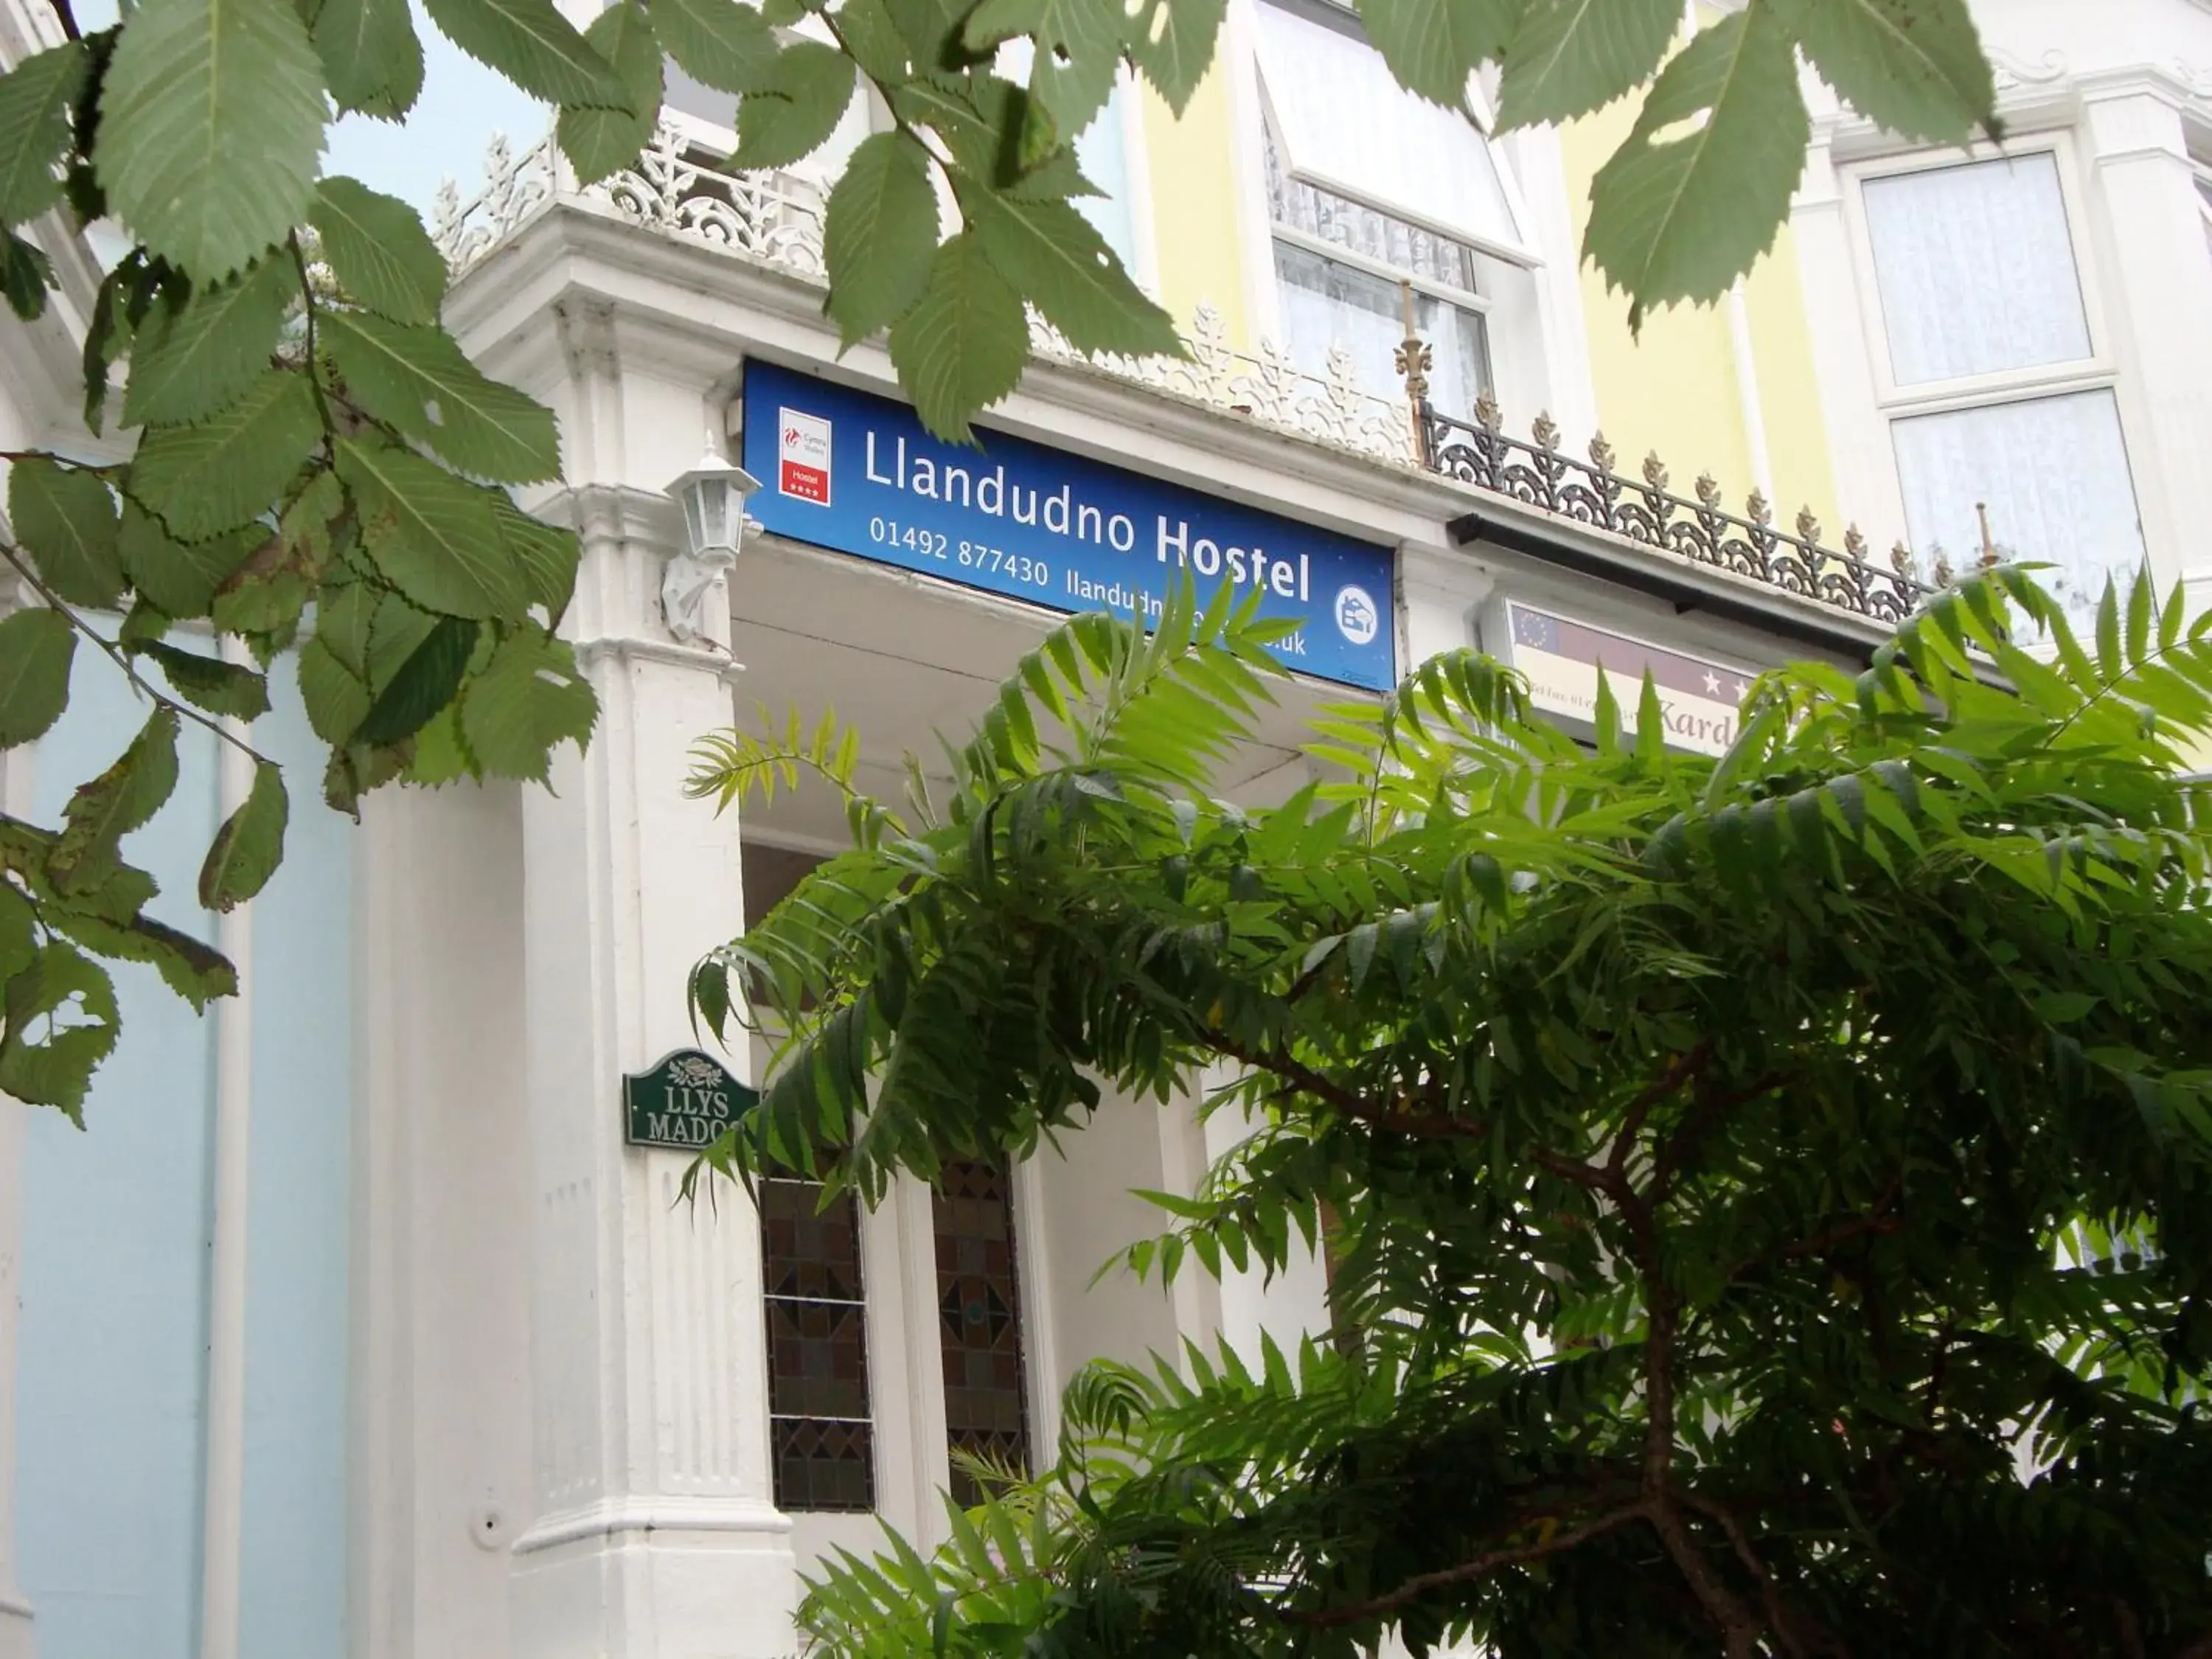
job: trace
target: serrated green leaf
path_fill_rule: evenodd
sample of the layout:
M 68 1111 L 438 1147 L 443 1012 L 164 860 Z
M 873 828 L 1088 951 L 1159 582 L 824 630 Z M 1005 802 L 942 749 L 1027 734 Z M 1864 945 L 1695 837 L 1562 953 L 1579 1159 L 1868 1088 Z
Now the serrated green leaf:
M 1791 43 L 1764 0 L 1753 0 L 1747 9 L 1710 24 L 1662 70 L 1628 139 L 1594 179 L 1585 251 L 1612 284 L 1628 294 L 1632 329 L 1657 304 L 1716 298 L 1771 244 L 1789 208 L 1809 141 L 1809 118 L 1799 88 Z
M 94 912 L 54 902 L 45 908 L 49 925 L 97 956 L 154 965 L 169 988 L 201 1012 L 215 999 L 237 994 L 235 967 L 224 956 L 198 939 L 142 915 L 119 921 Z
M 1530 0 L 1504 52 L 1498 117 L 1499 130 L 1566 120 L 1600 108 L 1644 82 L 1654 73 L 1682 22 L 1682 9 L 1674 0 Z
M 1227 12 L 1227 0 L 1138 0 L 1127 32 L 1131 58 L 1178 117 L 1184 113 L 1212 58 L 1218 36 Z
M 48 731 L 66 707 L 77 631 L 58 611 L 38 607 L 19 610 L 0 619 L 0 748 L 14 747 L 36 739 Z
M 855 93 L 856 82 L 852 62 L 833 48 L 813 41 L 801 40 L 782 49 L 765 84 L 741 100 L 738 118 L 738 146 L 731 164 L 740 170 L 781 167 L 802 160 L 820 147 L 836 128 Z
M 125 492 L 161 517 L 172 534 L 187 540 L 203 540 L 236 528 L 270 511 L 324 434 L 313 392 L 304 375 L 280 368 L 265 373 L 235 402 L 198 423 L 147 428 L 125 478 Z
M 312 214 L 325 257 L 346 295 L 367 308 L 402 325 L 436 322 L 446 289 L 447 265 L 414 210 L 400 199 L 374 191 L 350 178 L 337 176 L 321 179 Z
M 306 213 L 323 146 L 326 113 L 320 66 L 296 9 L 286 0 L 143 0 L 126 18 L 103 83 L 94 161 L 111 210 L 154 250 L 201 282 L 222 281 L 284 238 Z
M 1126 15 L 1118 0 L 982 0 L 967 17 L 963 32 L 969 46 L 983 50 L 1006 40 L 1027 36 L 1034 43 L 1029 89 L 1061 133 L 1072 135 L 1085 129 L 1110 97 L 1121 62 Z
M 337 471 L 360 506 L 364 547 L 380 571 L 405 595 L 427 610 L 471 617 L 519 614 L 526 601 L 520 568 L 501 538 L 484 493 L 420 457 L 389 446 L 346 439 L 337 445 Z
M 371 744 L 396 743 L 416 732 L 451 702 L 465 676 L 478 640 L 480 624 L 460 617 L 441 617 L 391 676 L 360 720 L 353 740 Z
M 47 210 L 62 199 L 60 164 L 71 140 L 70 112 L 84 82 L 89 55 L 82 41 L 72 40 L 25 58 L 0 78 L 0 226 L 20 223 Z
M 143 647 L 141 653 L 161 666 L 165 678 L 179 696 L 206 712 L 251 721 L 269 712 L 270 703 L 264 676 L 242 665 L 156 641 Z
M 938 204 L 926 154 L 910 133 L 873 134 L 859 145 L 830 194 L 825 218 L 823 249 L 830 286 L 824 310 L 838 324 L 842 346 L 848 347 L 902 314 L 923 293 L 938 238 Z
M 664 95 L 662 55 L 646 9 L 636 0 L 617 0 L 591 21 L 585 38 L 607 58 L 624 86 L 629 106 L 621 110 L 585 107 L 563 108 L 557 118 L 556 135 L 561 148 L 584 181 L 589 183 L 631 165 L 653 137 Z
M 371 696 L 366 683 L 338 659 L 319 632 L 303 644 L 297 653 L 296 673 L 310 726 L 322 741 L 337 747 L 353 740 L 371 706 Z
M 571 647 L 565 641 L 535 629 L 525 629 L 501 640 L 489 665 L 471 678 L 461 702 L 461 730 L 473 758 L 487 775 L 542 781 L 549 774 L 551 750 L 567 740 L 583 749 L 595 724 L 599 705 L 593 690 L 577 669 Z
M 0 1030 L 0 1090 L 26 1103 L 57 1107 L 82 1128 L 82 1105 L 93 1071 L 113 1050 L 120 1028 L 112 981 L 101 968 L 71 945 L 56 941 L 44 945 L 33 963 L 9 981 L 0 1000 L 5 1030 Z
M 1017 200 L 963 184 L 958 193 L 971 230 L 992 265 L 1079 351 L 1180 356 L 1182 349 L 1171 317 L 1138 289 L 1089 220 L 1066 202 Z
M 487 497 L 502 542 L 517 563 L 530 604 L 544 606 L 548 621 L 558 623 L 571 599 L 580 558 L 580 546 L 574 532 L 546 523 L 520 510 L 505 497 L 495 493 Z
M 369 619 L 366 640 L 366 658 L 361 674 L 374 692 L 383 690 L 441 619 L 436 614 L 419 609 L 396 592 L 380 592 Z M 335 650 L 340 641 L 331 641 Z
M 202 866 L 198 891 L 203 908 L 225 914 L 260 892 L 280 863 L 289 811 L 288 800 L 279 769 L 272 763 L 258 762 L 246 800 L 220 826 Z
M 270 255 L 232 283 L 198 290 L 178 302 L 158 302 L 136 331 L 123 416 L 131 424 L 180 423 L 202 418 L 240 397 L 270 366 L 289 305 L 301 295 L 297 274 L 287 255 Z
M 12 232 L 0 234 L 0 291 L 4 293 L 13 314 L 26 321 L 35 320 L 43 314 L 47 290 L 54 284 L 52 263 L 42 249 Z
M 124 578 L 119 558 L 118 507 L 106 483 L 95 473 L 61 465 L 43 455 L 33 455 L 14 463 L 9 480 L 9 517 L 15 540 L 30 553 L 41 577 L 60 599 L 70 604 L 98 608 L 112 605 L 123 590 Z
M 368 313 L 330 312 L 321 318 L 320 338 L 351 394 L 368 411 L 428 447 L 459 471 L 511 483 L 557 477 L 560 461 L 557 429 L 551 412 L 521 392 L 491 380 L 475 368 L 441 326 L 403 325 Z
M 405 0 L 319 0 L 310 30 L 311 40 L 324 66 L 326 84 L 339 107 L 390 121 L 405 115 L 419 98 L 423 81 L 425 58 Z
M 884 87 L 908 81 L 918 70 L 910 47 L 882 0 L 843 0 L 837 11 L 839 30 L 844 46 L 862 73 Z
M 1934 142 L 1964 143 L 1978 128 L 1994 128 L 1995 82 L 1966 0 L 1771 0 L 1776 15 L 1830 86 L 1857 111 L 1890 131 Z
M 461 732 L 459 704 L 449 703 L 413 735 L 412 755 L 404 775 L 410 783 L 432 787 L 480 775 Z
M 35 927 L 38 912 L 21 889 L 4 880 L 0 880 L 0 985 L 31 964 L 38 951 Z
M 179 775 L 177 746 L 179 722 L 174 709 L 158 707 L 116 763 L 97 777 L 77 787 L 64 810 L 65 828 L 47 860 L 46 872 L 59 890 L 80 894 L 98 885 L 114 869 L 120 837 L 148 822 L 173 793 Z
M 118 544 L 121 567 L 139 594 L 172 618 L 198 617 L 208 614 L 218 586 L 233 574 L 267 538 L 256 527 L 201 541 L 182 542 L 171 536 L 160 520 L 126 497 L 123 504 Z
M 628 94 L 614 69 L 549 0 L 424 0 L 424 8 L 440 30 L 462 51 L 511 79 L 526 92 L 557 106 L 627 108 Z
M 973 234 L 963 232 L 941 246 L 933 263 L 924 296 L 891 328 L 890 345 L 900 380 L 924 425 L 938 437 L 967 441 L 971 416 L 1013 390 L 1028 357 L 1029 331 L 1021 300 L 993 265 Z
M 1522 0 L 1364 0 L 1359 13 L 1369 38 L 1400 82 L 1415 94 L 1450 109 L 1464 111 L 1470 74 L 1485 62 L 1500 57 L 1522 10 Z
M 773 32 L 760 11 L 737 0 L 650 0 L 654 33 L 669 55 L 684 72 L 707 86 L 742 95 L 766 85 L 773 73 L 779 48 Z

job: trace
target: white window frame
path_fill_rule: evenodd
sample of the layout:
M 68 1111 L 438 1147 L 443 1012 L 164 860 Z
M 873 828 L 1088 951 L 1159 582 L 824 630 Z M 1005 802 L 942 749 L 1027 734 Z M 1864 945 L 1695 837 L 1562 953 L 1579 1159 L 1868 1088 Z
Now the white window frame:
M 1506 242 L 1375 200 L 1366 193 L 1297 161 L 1284 143 L 1281 125 L 1274 117 L 1261 66 L 1255 9 L 1274 0 L 1231 0 L 1218 50 L 1229 70 L 1233 186 L 1241 216 L 1246 309 L 1258 335 L 1279 341 L 1283 330 L 1272 245 L 1279 236 L 1307 251 L 1394 283 L 1408 279 L 1419 292 L 1482 314 L 1487 331 L 1492 308 L 1490 295 L 1439 284 L 1283 226 L 1276 220 L 1268 187 L 1264 143 L 1272 136 L 1287 176 L 1472 250 L 1478 260 L 1493 260 L 1528 271 L 1540 270 L 1545 261 L 1527 240 L 1530 215 L 1507 158 L 1495 140 L 1493 116 L 1479 82 L 1471 76 L 1464 112 L 1487 143 L 1510 216 L 1522 240 Z M 1355 19 L 1356 14 L 1330 0 L 1314 0 Z M 1489 350 L 1492 379 L 1496 377 L 1496 351 Z
M 2077 168 L 2077 156 L 2070 133 L 2054 131 L 2023 137 L 2011 149 L 1978 143 L 1965 149 L 1936 151 L 1863 161 L 1846 167 L 1844 204 L 1865 343 L 1877 404 L 1886 427 L 1899 418 L 2102 390 L 2118 392 L 2119 375 Z M 1892 178 L 1950 169 L 1987 161 L 2015 161 L 2039 155 L 2052 156 L 2089 342 L 2089 355 L 2080 359 L 1901 386 L 1895 376 L 1864 195 L 1866 185 Z

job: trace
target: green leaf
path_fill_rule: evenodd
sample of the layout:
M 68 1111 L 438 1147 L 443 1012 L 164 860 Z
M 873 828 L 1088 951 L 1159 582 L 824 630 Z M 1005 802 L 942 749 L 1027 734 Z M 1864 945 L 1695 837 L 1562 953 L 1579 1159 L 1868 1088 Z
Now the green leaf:
M 60 165 L 71 141 L 70 112 L 84 83 L 88 54 L 82 42 L 74 40 L 25 58 L 0 79 L 0 226 L 20 223 L 46 211 L 62 199 Z
M 1824 80 L 1853 107 L 1885 129 L 1921 140 L 1963 144 L 1977 128 L 1995 131 L 1994 79 L 1966 0 L 1773 0 L 1773 9 L 1782 26 L 1795 37 Z
M 917 72 L 912 50 L 890 15 L 884 0 L 844 0 L 838 10 L 839 32 L 845 48 L 862 73 L 885 88 L 905 82 Z
M 1717 298 L 1770 245 L 1784 216 L 1804 163 L 1810 121 L 1799 89 L 1791 42 L 1773 19 L 1767 0 L 1752 0 L 1748 9 L 1709 25 L 1661 71 L 1630 137 L 1593 180 L 1586 252 L 1612 284 L 1627 292 L 1633 329 L 1654 305 Z
M 964 38 L 972 48 L 988 48 L 1005 40 L 1028 36 L 1034 44 L 1030 89 L 1061 133 L 1074 134 L 1086 127 L 1109 98 L 1120 65 L 1123 40 L 1124 14 L 1118 0 L 982 0 L 965 20 Z
M 362 515 L 363 541 L 370 558 L 399 590 L 424 609 L 470 617 L 517 614 L 526 604 L 521 573 L 501 537 L 484 493 L 418 456 L 390 446 L 347 439 L 337 445 L 338 475 L 354 494 Z
M 9 479 L 9 516 L 16 541 L 31 553 L 42 577 L 63 601 L 98 609 L 113 605 L 125 584 L 118 551 L 118 507 L 106 485 L 96 473 L 61 465 L 43 455 L 32 455 L 15 463 Z
M 532 482 L 558 476 L 560 463 L 557 428 L 551 412 L 525 394 L 481 374 L 441 326 L 404 325 L 364 313 L 329 312 L 322 316 L 319 337 L 350 392 L 368 412 L 425 445 L 460 471 L 505 482 Z
M 1504 52 L 1498 116 L 1499 131 L 1567 119 L 1596 110 L 1644 83 L 1655 72 L 1682 21 L 1682 8 L 1673 0 L 1532 0 Z
M 1227 10 L 1227 0 L 1137 0 L 1127 33 L 1131 58 L 1178 117 L 1184 113 L 1212 58 L 1216 42 Z M 1456 0 L 1457 3 L 1472 3 L 1474 0 Z
M 264 677 L 242 665 L 155 641 L 142 647 L 142 653 L 161 667 L 168 684 L 179 696 L 206 712 L 251 721 L 269 712 L 270 702 Z
M 167 706 L 157 708 L 136 738 L 107 771 L 76 788 L 64 810 L 65 826 L 46 863 L 47 874 L 64 893 L 81 893 L 96 886 L 115 869 L 120 837 L 148 822 L 173 793 L 179 773 L 176 745 L 180 724 L 176 711 Z
M 38 947 L 35 929 L 38 912 L 23 891 L 9 881 L 0 880 L 0 985 L 29 966 L 35 957 Z
M 500 642 L 489 665 L 471 679 L 461 705 L 461 729 L 473 757 L 487 775 L 543 781 L 550 772 L 550 751 L 562 741 L 572 741 L 581 750 L 588 739 L 599 713 L 596 695 L 578 671 L 569 644 L 537 629 L 519 630 Z
M 823 246 L 830 286 L 824 308 L 839 326 L 842 345 L 848 348 L 908 310 L 927 284 L 930 260 L 938 243 L 938 201 L 930 179 L 927 155 L 909 132 L 873 134 L 859 145 L 829 198 Z
M 631 165 L 653 137 L 664 95 L 662 55 L 646 9 L 635 0 L 618 0 L 590 22 L 585 39 L 608 58 L 625 87 L 629 106 L 627 109 L 563 108 L 556 122 L 558 143 L 584 182 L 591 182 Z
M 1091 223 L 1070 204 L 1056 201 L 1024 202 L 964 185 L 958 191 L 971 231 L 994 267 L 1080 351 L 1180 356 L 1182 348 L 1170 316 L 1139 290 Z
M 1013 389 L 1029 356 L 1029 331 L 1021 299 L 994 267 L 974 234 L 963 231 L 942 245 L 931 265 L 928 284 L 921 300 L 892 326 L 889 343 L 900 380 L 924 425 L 935 435 L 963 442 L 969 438 L 969 417 Z
M 465 53 L 506 76 L 525 91 L 555 105 L 627 108 L 628 93 L 615 70 L 549 0 L 424 0 L 424 8 L 441 32 Z
M 414 210 L 403 201 L 370 189 L 351 178 L 335 176 L 321 179 L 312 215 L 325 257 L 346 294 L 362 306 L 399 323 L 430 324 L 437 321 L 446 288 L 447 267 Z
M 759 10 L 737 0 L 652 0 L 651 13 L 656 36 L 673 60 L 687 74 L 708 86 L 741 95 L 767 85 L 773 73 L 779 48 L 774 33 Z
M 529 603 L 544 607 L 549 622 L 558 623 L 572 597 L 581 549 L 574 532 L 546 523 L 520 510 L 504 496 L 495 493 L 487 497 L 501 540 L 519 568 Z
M 0 1034 L 0 1090 L 27 1103 L 56 1106 L 82 1128 L 82 1104 L 94 1070 L 112 1051 L 120 1029 L 112 980 L 102 969 L 69 944 L 50 941 L 31 965 L 9 980 L 0 1000 L 6 1024 Z
M 44 313 L 46 293 L 55 283 L 51 261 L 41 248 L 11 232 L 0 234 L 0 291 L 4 291 L 11 311 L 21 320 L 35 320 Z
M 1469 76 L 1481 64 L 1501 55 L 1522 11 L 1522 0 L 1363 0 L 1359 13 L 1370 40 L 1401 83 L 1420 96 L 1454 110 L 1464 110 Z
M 198 289 L 182 300 L 157 303 L 136 332 L 123 416 L 131 424 L 185 423 L 208 415 L 240 397 L 266 371 L 289 307 L 301 295 L 299 278 L 288 255 L 271 255 L 230 283 Z
M 462 682 L 479 637 L 479 623 L 454 617 L 442 617 L 392 676 L 362 718 L 352 740 L 372 744 L 393 743 L 413 734 L 449 704 Z
M 66 707 L 77 632 L 61 612 L 43 607 L 21 609 L 0 619 L 0 748 L 11 748 L 36 739 L 51 728 Z
M 260 891 L 280 863 L 288 816 L 288 800 L 279 769 L 272 763 L 258 762 L 246 801 L 220 826 L 202 867 L 198 892 L 204 908 L 227 913 Z
M 801 40 L 785 48 L 777 58 L 772 75 L 760 88 L 742 100 L 738 116 L 738 147 L 731 161 L 733 167 L 748 170 L 786 167 L 804 159 L 823 143 L 839 123 L 857 88 L 852 61 L 833 48 L 815 41 Z
M 184 542 L 173 538 L 160 520 L 127 497 L 124 500 L 119 535 L 119 553 L 123 568 L 139 593 L 172 618 L 203 617 L 209 612 L 217 589 L 267 538 L 258 526 L 207 540 Z
M 196 424 L 150 427 L 144 433 L 125 481 L 126 492 L 161 518 L 171 533 L 187 540 L 201 540 L 235 528 L 270 511 L 323 433 L 312 389 L 302 374 L 276 368 L 264 374 L 238 401 Z
M 153 965 L 170 988 L 202 1012 L 214 999 L 237 994 L 237 973 L 228 959 L 200 939 L 142 915 L 118 921 L 93 911 L 56 903 L 45 908 L 48 924 L 98 956 Z
M 110 210 L 153 249 L 201 282 L 226 278 L 286 236 L 306 214 L 321 152 L 326 114 L 319 65 L 297 10 L 287 0 L 144 0 L 127 16 L 103 84 L 94 160 Z
M 432 788 L 480 775 L 461 733 L 459 705 L 448 703 L 413 734 L 412 754 L 404 774 L 407 782 Z
M 387 120 L 397 120 L 411 109 L 422 92 L 424 58 L 405 0 L 319 0 L 310 31 L 312 42 L 324 66 L 326 83 L 339 107 Z
M 338 659 L 319 633 L 302 644 L 297 654 L 297 678 L 309 724 L 318 737 L 335 747 L 352 741 L 371 706 L 371 696 L 366 683 Z

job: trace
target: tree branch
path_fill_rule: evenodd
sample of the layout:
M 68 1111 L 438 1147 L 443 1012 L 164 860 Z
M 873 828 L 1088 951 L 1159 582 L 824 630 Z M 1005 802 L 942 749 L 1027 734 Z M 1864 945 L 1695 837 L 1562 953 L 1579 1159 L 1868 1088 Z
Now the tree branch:
M 1676 1092 L 1691 1077 L 1702 1073 L 1711 1059 L 1711 1039 L 1702 1039 L 1686 1052 L 1673 1058 L 1662 1075 L 1632 1099 L 1626 1109 L 1622 1128 L 1613 1143 L 1605 1166 L 1615 1176 L 1626 1170 L 1626 1159 L 1656 1105 Z
M 1444 1139 L 1480 1139 L 1487 1131 L 1480 1122 L 1448 1117 L 1402 1113 L 1376 1106 L 1330 1079 L 1279 1051 L 1255 1049 L 1211 1028 L 1201 1028 L 1199 1036 L 1222 1053 L 1254 1069 L 1268 1073 L 1353 1119 L 1374 1127 L 1418 1137 Z
M 115 644 L 85 622 L 44 582 L 14 545 L 0 541 L 0 557 L 53 609 L 65 618 L 76 631 L 88 640 L 114 662 L 135 689 L 158 704 L 199 725 L 260 765 L 273 764 L 219 720 L 157 690 L 141 676 L 130 658 Z
M 1757 1553 L 1738 1517 L 1718 1502 L 1686 1492 L 1680 1495 L 1683 1504 L 1715 1522 L 1723 1530 L 1737 1556 L 1759 1586 L 1768 1622 L 1791 1659 L 1809 1659 L 1808 1650 L 1794 1628 L 1791 1614 L 1772 1576 Z
M 1384 1595 L 1364 1602 L 1314 1612 L 1282 1614 L 1284 1621 L 1312 1628 L 1330 1628 L 1395 1612 L 1434 1590 L 1472 1582 L 1504 1567 L 1526 1564 L 1555 1555 L 1638 1519 L 1650 1519 L 1650 1505 L 1641 1499 L 1597 1517 L 1572 1530 L 1555 1533 L 1534 1543 L 1489 1552 L 1466 1563 L 1413 1577 Z

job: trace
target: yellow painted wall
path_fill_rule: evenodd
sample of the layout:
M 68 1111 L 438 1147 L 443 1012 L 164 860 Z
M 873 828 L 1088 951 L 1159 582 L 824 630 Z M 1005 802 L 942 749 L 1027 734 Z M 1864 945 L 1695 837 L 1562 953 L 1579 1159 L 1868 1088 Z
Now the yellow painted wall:
M 1700 472 L 1710 472 L 1722 486 L 1729 510 L 1740 513 L 1756 483 L 1727 305 L 1679 306 L 1647 315 L 1639 337 L 1627 327 L 1627 300 L 1587 263 L 1581 274 L 1595 392 L 1601 427 L 1632 473 L 1655 451 L 1669 468 L 1672 489 L 1686 496 Z M 1784 227 L 1775 246 L 1746 281 L 1746 309 L 1780 525 L 1791 528 L 1800 505 L 1812 507 L 1831 545 L 1838 544 L 1844 526 L 1836 516 L 1832 480 L 1791 232 Z M 1577 246 L 1588 223 L 1589 181 L 1630 132 L 1639 103 L 1632 95 L 1561 130 L 1561 152 Z
M 1143 86 L 1141 112 L 1153 216 L 1161 302 L 1186 330 L 1200 301 L 1210 301 L 1222 314 L 1231 343 L 1246 347 L 1252 343 L 1245 298 L 1234 165 L 1235 139 L 1229 81 L 1220 50 L 1179 119 L 1147 82 Z

